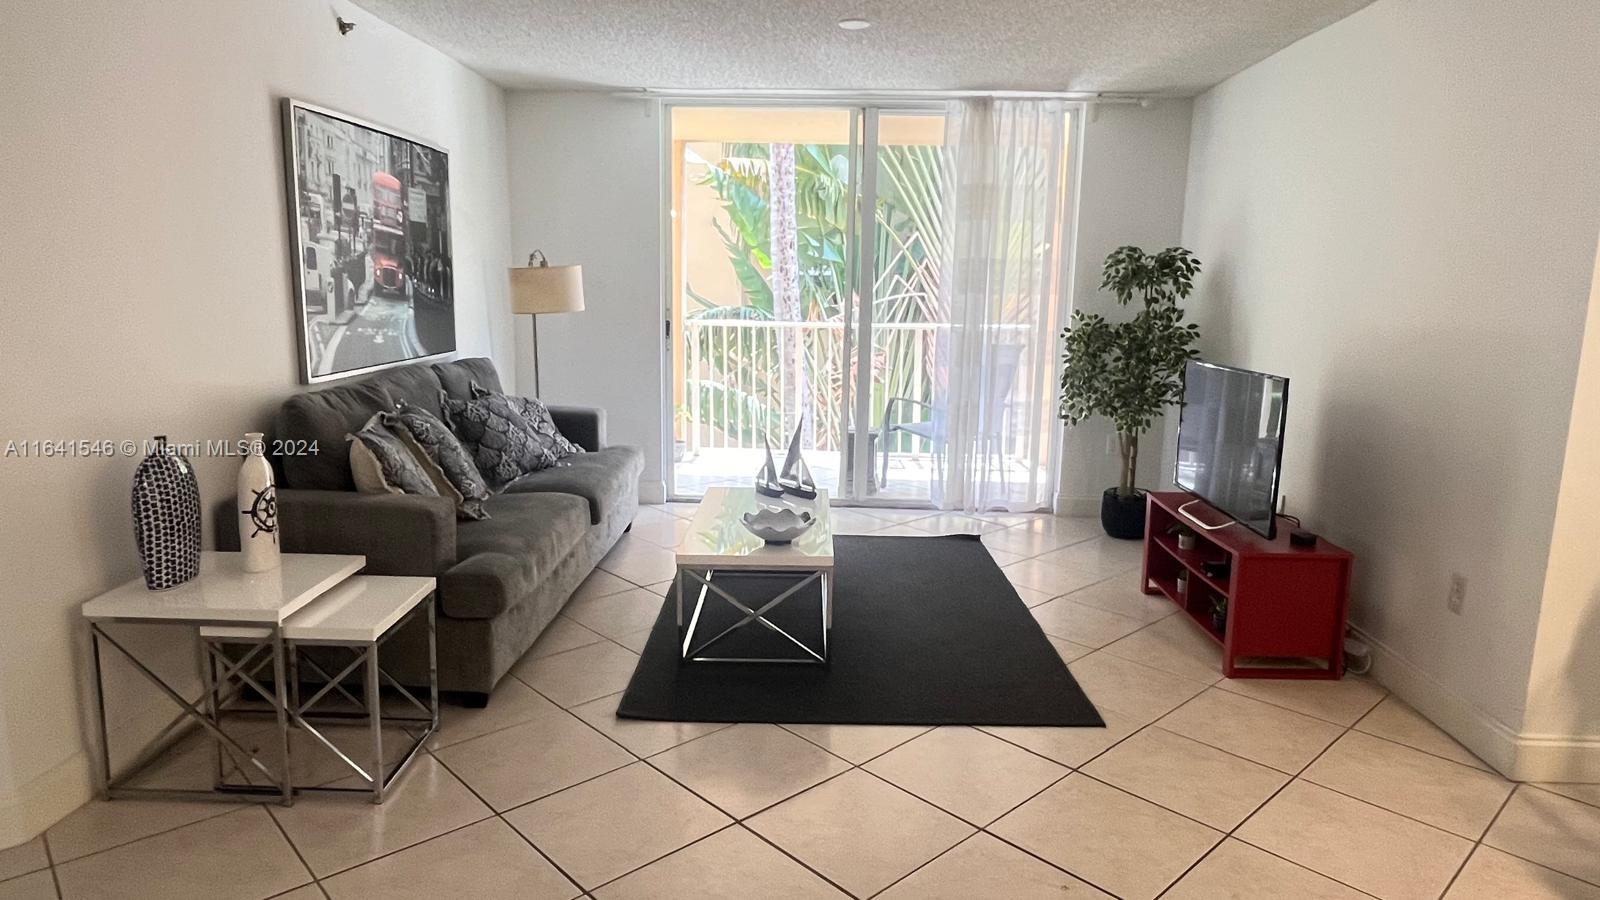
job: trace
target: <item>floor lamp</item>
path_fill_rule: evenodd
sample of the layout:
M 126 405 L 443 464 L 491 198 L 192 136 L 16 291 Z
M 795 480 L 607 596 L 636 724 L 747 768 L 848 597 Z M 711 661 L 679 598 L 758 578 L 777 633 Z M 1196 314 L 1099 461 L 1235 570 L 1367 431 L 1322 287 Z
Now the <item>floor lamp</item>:
M 509 269 L 513 314 L 529 314 L 533 322 L 534 394 L 536 398 L 540 393 L 539 358 L 537 326 L 537 316 L 543 314 L 584 311 L 581 265 L 551 266 L 541 251 L 536 250 L 530 255 L 527 267 Z

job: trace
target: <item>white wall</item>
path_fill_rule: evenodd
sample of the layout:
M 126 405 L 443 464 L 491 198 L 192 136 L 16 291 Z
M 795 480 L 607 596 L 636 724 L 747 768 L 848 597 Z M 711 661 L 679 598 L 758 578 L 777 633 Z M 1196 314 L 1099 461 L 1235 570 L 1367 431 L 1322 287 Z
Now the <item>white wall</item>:
M 554 262 L 583 264 L 587 310 L 578 314 L 542 317 L 539 324 L 543 394 L 553 402 L 601 405 L 608 411 L 611 440 L 639 445 L 647 456 L 641 496 L 658 499 L 665 490 L 662 446 L 668 425 L 664 416 L 663 353 L 661 128 L 660 111 L 650 102 L 595 93 L 512 92 L 507 103 L 514 253 L 519 255 L 540 247 Z M 1177 242 L 1181 224 L 1190 111 L 1189 101 L 1173 100 L 1150 107 L 1107 106 L 1085 123 L 1082 194 L 1077 232 L 1077 293 L 1094 309 L 1112 302 L 1097 294 L 1100 262 L 1112 248 L 1127 242 L 1158 249 Z M 1117 481 L 1117 457 L 1106 449 L 1103 422 L 1081 426 L 1064 448 L 1064 497 L 1085 498 L 1097 512 L 1099 492 Z M 531 387 L 531 354 L 526 316 L 517 322 L 519 383 Z M 1153 483 L 1160 457 L 1159 437 L 1150 442 L 1142 466 Z
M 513 251 L 522 261 L 537 247 L 555 264 L 581 264 L 584 269 L 584 312 L 539 317 L 541 396 L 552 403 L 600 406 L 608 413 L 608 440 L 640 447 L 645 457 L 640 499 L 650 503 L 663 500 L 663 357 L 661 129 L 655 102 L 596 93 L 513 92 L 507 96 L 507 120 Z M 531 394 L 533 385 L 530 317 L 519 315 L 517 323 L 518 384 Z
M 1180 243 L 1192 105 L 1189 100 L 1163 100 L 1147 108 L 1131 105 L 1106 105 L 1090 110 L 1085 120 L 1078 223 L 1076 232 L 1073 307 L 1117 319 L 1130 316 L 1109 293 L 1099 292 L 1103 260 L 1114 248 L 1131 244 L 1153 253 Z M 1107 419 L 1097 418 L 1067 429 L 1063 447 L 1057 509 L 1059 514 L 1098 515 L 1102 491 L 1120 481 L 1120 458 L 1113 440 L 1115 432 Z M 1163 424 L 1158 420 L 1141 442 L 1139 486 L 1162 487 Z
M 1597 252 L 1566 447 L 1529 684 L 1519 765 L 1543 781 L 1600 781 L 1600 411 L 1600 256 Z
M 1508 768 L 1521 729 L 1600 213 L 1600 6 L 1587 0 L 1381 0 L 1222 83 L 1195 101 L 1183 239 L 1208 265 L 1196 293 L 1208 357 L 1291 377 L 1283 492 L 1308 526 L 1356 552 L 1353 621 L 1379 644 L 1379 677 L 1489 761 Z M 1445 609 L 1450 573 L 1466 575 L 1469 589 L 1460 616 Z
M 505 270 L 509 257 L 503 96 L 498 87 L 346 2 L 210 0 L 149 4 L 102 1 L 62 4 L 8 3 L 0 33 L 0 165 L 6 211 L 0 219 L 1 440 L 92 438 L 229 438 L 266 425 L 280 400 L 298 387 L 278 98 L 288 94 L 416 134 L 450 150 L 458 336 L 460 352 L 512 362 Z M 138 573 L 127 500 L 134 459 L 0 459 L 4 613 L 0 674 L 0 847 L 28 838 L 88 797 L 83 631 L 75 610 L 83 600 Z M 165 717 L 175 711 L 123 670 L 113 672 L 121 721 L 135 702 Z M 197 463 L 206 507 L 232 492 L 237 462 L 214 458 Z M 359 23 L 349 37 L 336 34 L 336 12 Z

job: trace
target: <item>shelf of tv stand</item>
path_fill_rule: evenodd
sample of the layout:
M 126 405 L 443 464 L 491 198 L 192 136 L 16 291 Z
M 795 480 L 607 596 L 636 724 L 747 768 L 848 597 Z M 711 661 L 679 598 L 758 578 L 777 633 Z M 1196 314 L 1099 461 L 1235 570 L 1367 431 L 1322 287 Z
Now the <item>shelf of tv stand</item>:
M 1150 585 L 1155 588 L 1155 592 L 1161 594 L 1178 606 L 1181 612 L 1197 625 L 1205 634 L 1219 644 L 1225 644 L 1225 635 L 1215 629 L 1209 616 L 1188 608 L 1186 596 L 1178 593 L 1175 579 L 1152 579 Z
M 1220 561 L 1222 560 L 1203 556 L 1199 549 L 1186 551 L 1179 548 L 1177 538 L 1172 535 L 1163 533 L 1151 537 L 1157 546 L 1178 561 L 1190 574 L 1192 578 L 1197 578 L 1204 585 L 1224 595 L 1228 593 L 1227 585 L 1216 580 L 1203 570 L 1203 563 Z
M 1213 531 L 1198 530 L 1177 508 L 1197 500 L 1191 493 L 1174 491 L 1148 493 L 1142 589 L 1166 597 L 1223 649 L 1223 670 L 1228 677 L 1337 678 L 1343 674 L 1343 641 L 1353 555 L 1321 538 L 1312 548 L 1293 547 L 1288 541 L 1288 522 L 1280 521 L 1276 536 L 1270 540 L 1237 524 Z M 1176 536 L 1168 531 L 1179 524 L 1195 533 L 1195 549 L 1181 550 Z M 1227 615 L 1222 630 L 1214 627 L 1210 610 L 1216 597 L 1226 599 Z M 1219 524 L 1227 518 L 1205 504 L 1195 504 L 1202 521 Z M 1227 561 L 1227 575 L 1219 579 L 1206 573 L 1202 564 Z M 1178 593 L 1178 574 L 1187 573 L 1187 591 Z

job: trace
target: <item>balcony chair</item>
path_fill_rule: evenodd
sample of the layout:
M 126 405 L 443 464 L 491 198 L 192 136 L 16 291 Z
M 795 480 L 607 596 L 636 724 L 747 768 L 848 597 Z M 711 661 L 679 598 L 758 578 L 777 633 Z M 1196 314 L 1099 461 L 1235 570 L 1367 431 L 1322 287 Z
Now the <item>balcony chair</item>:
M 890 451 L 889 437 L 899 430 L 923 438 L 931 444 L 937 467 L 942 466 L 942 460 L 948 440 L 946 397 L 936 396 L 932 403 L 908 397 L 897 396 L 886 401 L 878 443 L 881 458 L 879 485 L 886 485 Z M 989 417 L 982 434 L 978 435 L 980 451 L 986 459 L 994 458 L 999 467 L 1002 486 L 1006 483 L 1006 471 L 1001 455 L 1005 414 L 1015 382 L 1024 344 L 1008 343 L 994 346 L 990 365 L 994 377 L 988 382 L 988 407 L 999 412 Z M 897 420 L 896 411 L 901 407 L 919 407 L 928 411 L 928 418 L 909 421 Z

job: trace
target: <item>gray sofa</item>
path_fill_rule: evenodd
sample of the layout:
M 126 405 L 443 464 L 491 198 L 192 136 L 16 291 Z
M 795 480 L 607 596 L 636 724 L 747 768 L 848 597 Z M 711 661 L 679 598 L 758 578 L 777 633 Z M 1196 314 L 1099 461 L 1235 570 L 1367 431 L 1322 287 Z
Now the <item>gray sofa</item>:
M 604 411 L 590 408 L 551 406 L 556 427 L 587 452 L 570 458 L 570 465 L 525 475 L 485 503 L 490 519 L 458 522 L 449 499 L 422 496 L 362 494 L 354 490 L 345 435 L 358 429 L 375 412 L 400 399 L 440 415 L 440 392 L 467 399 L 471 382 L 499 392 L 500 380 L 490 359 L 479 358 L 399 367 L 345 385 L 295 395 L 282 404 L 274 439 L 315 442 L 320 453 L 281 457 L 278 508 L 284 552 L 357 553 L 367 556 L 367 574 L 432 575 L 438 579 L 438 667 L 440 686 L 470 705 L 482 705 L 499 679 L 525 653 L 599 561 L 630 526 L 637 509 L 641 454 L 632 447 L 606 445 Z M 385 668 L 404 684 L 427 684 L 425 631 L 412 626 L 385 645 Z

